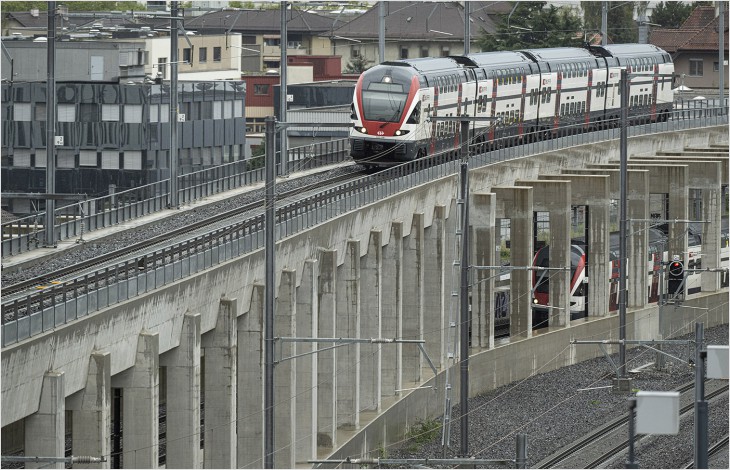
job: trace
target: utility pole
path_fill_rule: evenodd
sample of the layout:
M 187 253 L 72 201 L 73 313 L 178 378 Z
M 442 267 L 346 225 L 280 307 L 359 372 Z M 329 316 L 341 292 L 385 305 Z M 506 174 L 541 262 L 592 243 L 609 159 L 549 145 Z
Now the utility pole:
M 170 81 L 170 101 L 169 108 L 170 116 L 169 120 L 170 124 L 170 147 L 169 151 L 170 159 L 169 163 L 170 177 L 170 187 L 168 205 L 169 208 L 175 209 L 179 207 L 178 174 L 179 167 L 177 130 L 178 120 L 178 22 L 178 0 L 172 0 L 171 5 L 170 36 L 170 59 L 171 57 L 170 70 L 171 74 Z
M 272 115 L 265 118 L 266 134 L 265 187 L 265 290 L 264 343 L 264 380 L 264 468 L 270 469 L 274 467 L 273 457 L 274 443 L 274 341 L 275 276 L 274 274 L 275 264 L 275 186 L 276 147 L 275 143 L 276 121 Z
M 464 55 L 468 55 L 470 52 L 470 13 L 471 9 L 469 1 L 464 1 Z
M 55 182 L 55 150 L 56 108 L 55 60 L 56 1 L 48 1 L 47 8 L 48 21 L 47 26 L 47 89 L 46 112 L 46 147 L 47 151 L 46 162 L 46 192 L 47 196 L 45 202 L 45 247 L 56 247 L 55 228 L 55 201 L 52 196 L 56 193 Z
M 468 408 L 469 376 L 468 372 L 469 352 L 469 326 L 471 321 L 469 311 L 469 242 L 468 168 L 469 136 L 469 121 L 464 119 L 461 123 L 461 156 L 460 179 L 460 197 L 462 201 L 462 236 L 461 259 L 460 306 L 460 410 L 461 414 L 460 421 L 460 430 L 461 438 L 460 457 L 468 457 L 468 431 Z
M 385 2 L 381 1 L 379 4 L 379 57 L 380 63 L 385 62 Z
M 602 1 L 601 12 L 601 25 L 602 45 L 605 46 L 607 45 L 607 23 L 608 5 L 608 1 Z
M 708 468 L 708 450 L 708 405 L 704 398 L 705 397 L 704 382 L 704 366 L 706 351 L 703 351 L 704 333 L 704 324 L 697 322 L 695 330 L 695 405 L 694 414 L 695 436 L 694 456 L 695 468 L 699 469 Z
M 724 35 L 724 20 L 725 16 L 724 9 L 724 0 L 719 2 L 719 27 L 718 29 L 719 43 L 719 98 L 722 115 L 725 111 L 724 100 L 724 75 L 725 71 Z
M 282 1 L 280 5 L 281 36 L 280 41 L 280 48 L 281 52 L 280 61 L 280 109 L 279 122 L 286 122 L 287 118 L 287 51 L 288 43 L 286 14 L 288 1 Z M 288 155 L 287 129 L 285 127 L 280 130 L 280 141 L 279 164 L 278 174 L 283 175 L 288 173 L 287 167 L 288 163 L 287 159 Z

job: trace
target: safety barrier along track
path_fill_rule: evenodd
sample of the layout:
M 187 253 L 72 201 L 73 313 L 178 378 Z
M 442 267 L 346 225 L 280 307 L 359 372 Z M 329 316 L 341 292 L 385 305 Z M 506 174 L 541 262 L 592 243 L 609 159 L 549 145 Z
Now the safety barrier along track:
M 69 282 L 51 286 L 41 291 L 2 304 L 2 347 L 6 346 L 92 313 L 115 303 L 121 302 L 244 254 L 263 248 L 264 216 L 258 215 L 241 222 L 98 271 Z M 279 239 L 287 237 L 340 215 L 435 179 L 456 174 L 459 169 L 458 161 L 454 160 L 457 152 L 449 153 L 411 162 L 368 176 L 348 181 L 277 209 L 276 223 Z M 474 168 L 538 153 L 619 138 L 618 129 L 606 129 L 596 132 L 580 134 L 477 154 L 469 158 L 469 167 Z M 727 123 L 727 116 L 718 112 L 712 115 L 705 114 L 696 120 L 656 123 L 630 128 L 630 135 L 665 132 Z M 48 278 L 56 278 L 59 274 L 53 274 Z

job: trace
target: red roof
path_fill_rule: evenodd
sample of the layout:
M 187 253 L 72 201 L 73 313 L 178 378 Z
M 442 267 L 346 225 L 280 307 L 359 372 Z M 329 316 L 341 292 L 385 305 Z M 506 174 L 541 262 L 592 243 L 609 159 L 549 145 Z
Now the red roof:
M 679 29 L 654 29 L 651 34 L 651 43 L 671 53 L 682 51 L 718 51 L 719 39 L 718 31 L 719 17 L 715 17 L 715 8 L 711 6 L 697 6 Z M 726 16 L 724 32 L 724 49 L 728 51 L 728 19 Z

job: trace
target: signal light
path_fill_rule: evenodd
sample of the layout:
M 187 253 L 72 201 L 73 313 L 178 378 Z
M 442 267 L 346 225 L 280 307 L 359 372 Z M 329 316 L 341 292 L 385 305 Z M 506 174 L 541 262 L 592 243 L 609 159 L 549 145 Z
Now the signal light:
M 684 282 L 685 272 L 683 262 L 675 260 L 669 264 L 668 277 L 668 292 L 671 297 L 681 296 L 684 292 L 683 286 Z

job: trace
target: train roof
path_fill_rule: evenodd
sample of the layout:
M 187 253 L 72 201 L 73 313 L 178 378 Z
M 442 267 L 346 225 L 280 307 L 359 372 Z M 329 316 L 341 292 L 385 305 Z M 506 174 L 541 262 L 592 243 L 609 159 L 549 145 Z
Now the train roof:
M 466 63 L 466 65 L 477 67 L 484 67 L 506 65 L 520 65 L 531 61 L 522 53 L 514 51 L 497 51 L 493 52 L 485 52 L 472 54 L 462 57 L 472 63 Z
M 522 52 L 532 57 L 537 61 L 553 61 L 568 60 L 575 61 L 583 59 L 595 59 L 595 56 L 585 49 L 573 47 L 563 47 L 559 48 L 531 49 L 523 49 Z
M 444 57 L 440 58 L 423 58 L 392 61 L 383 62 L 380 65 L 411 67 L 420 72 L 435 72 L 443 70 L 449 70 L 459 68 L 459 63 L 452 58 L 448 57 Z
M 605 51 L 604 55 L 612 57 L 632 57 L 638 55 L 666 54 L 666 51 L 652 44 L 613 44 L 615 45 L 597 46 L 591 47 L 600 51 Z

